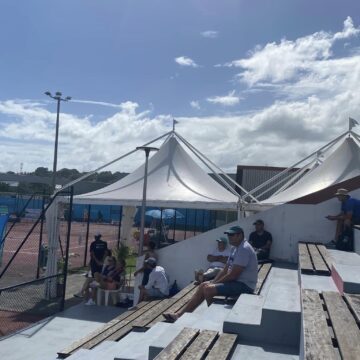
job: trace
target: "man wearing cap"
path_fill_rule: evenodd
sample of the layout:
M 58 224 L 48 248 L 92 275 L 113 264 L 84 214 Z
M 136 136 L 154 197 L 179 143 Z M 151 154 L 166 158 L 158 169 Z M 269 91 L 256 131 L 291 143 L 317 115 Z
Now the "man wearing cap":
M 96 272 L 101 273 L 102 270 L 105 253 L 108 248 L 107 246 L 107 242 L 101 240 L 102 235 L 99 233 L 95 235 L 95 240 L 91 243 L 90 248 L 90 267 L 93 278 Z
M 254 249 L 257 255 L 258 260 L 265 260 L 269 259 L 271 244 L 272 246 L 272 236 L 270 232 L 264 230 L 264 221 L 261 219 L 257 219 L 253 224 L 255 227 L 255 231 L 250 234 L 249 238 L 249 242 Z
M 356 224 L 360 224 L 360 200 L 351 197 L 346 189 L 338 189 L 334 196 L 341 202 L 341 210 L 340 214 L 336 215 L 329 215 L 325 217 L 329 220 L 337 221 L 337 224 L 334 242 L 336 244 L 343 233 L 347 233 L 352 237 L 352 225 Z
M 206 281 L 214 279 L 219 272 L 224 268 L 230 254 L 230 250 L 227 246 L 227 237 L 223 236 L 216 239 L 217 245 L 217 249 L 206 257 L 209 262 L 209 268 L 204 272 L 203 270 L 199 270 L 195 272 L 195 280 L 200 283 Z
M 243 229 L 239 226 L 234 226 L 224 233 L 228 235 L 229 242 L 232 247 L 230 256 L 224 268 L 216 277 L 213 281 L 205 282 L 199 285 L 196 292 L 184 308 L 174 313 L 166 313 L 162 315 L 169 321 L 174 323 L 180 316 L 186 312 L 193 312 L 205 299 L 209 307 L 212 302 L 213 297 L 217 295 L 226 296 L 238 296 L 243 293 L 253 293 L 257 283 L 258 269 L 258 264 L 256 254 L 253 248 L 245 239 Z
M 139 302 L 146 300 L 149 298 L 163 298 L 169 296 L 169 285 L 168 278 L 163 267 L 157 265 L 157 261 L 154 257 L 150 257 L 144 261 L 144 267 L 152 270 L 149 275 L 149 279 L 146 285 L 139 285 L 140 293 Z

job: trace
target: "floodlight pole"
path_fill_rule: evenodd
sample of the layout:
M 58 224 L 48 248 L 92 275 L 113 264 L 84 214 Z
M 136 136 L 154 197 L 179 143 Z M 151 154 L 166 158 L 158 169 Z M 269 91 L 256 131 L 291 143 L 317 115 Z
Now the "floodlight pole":
M 64 98 L 62 98 L 62 93 L 58 91 L 59 92 L 56 92 L 54 96 L 48 91 L 44 93 L 46 95 L 53 99 L 57 101 L 57 110 L 56 125 L 55 142 L 54 151 L 53 170 L 51 186 L 52 190 L 55 191 L 56 181 L 57 160 L 58 144 L 59 126 L 60 106 L 61 101 L 67 101 L 71 100 L 71 96 L 67 96 Z
M 140 236 L 139 243 L 139 247 L 138 256 L 141 256 L 143 253 L 144 237 L 145 221 L 146 199 L 147 186 L 148 166 L 148 161 L 149 155 L 151 151 L 157 151 L 160 149 L 153 147 L 142 146 L 135 149 L 139 150 L 143 150 L 145 153 L 145 166 L 144 175 L 143 190 L 143 194 L 141 212 Z

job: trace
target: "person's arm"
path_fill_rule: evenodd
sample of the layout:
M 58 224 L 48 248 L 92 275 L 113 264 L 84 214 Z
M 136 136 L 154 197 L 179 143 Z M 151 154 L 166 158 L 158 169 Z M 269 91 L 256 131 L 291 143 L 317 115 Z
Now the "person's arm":
M 245 267 L 238 265 L 233 265 L 230 271 L 228 272 L 224 275 L 214 281 L 214 283 L 221 283 L 225 282 L 234 281 L 238 278 Z
M 152 271 L 149 276 L 149 278 L 148 283 L 143 287 L 146 289 L 151 289 L 154 284 L 155 284 L 155 280 L 156 280 L 154 272 Z
M 222 260 L 222 256 L 218 256 L 210 254 L 207 257 L 207 261 L 212 262 L 218 261 L 222 261 L 221 258 Z
M 211 282 L 214 283 L 220 282 L 222 281 L 218 281 L 222 278 L 227 274 L 228 269 L 228 265 L 225 265 L 225 266 L 216 276 Z
M 260 249 L 264 250 L 270 250 L 272 243 L 272 236 L 269 232 L 269 235 L 268 240 L 267 240 L 265 245 Z

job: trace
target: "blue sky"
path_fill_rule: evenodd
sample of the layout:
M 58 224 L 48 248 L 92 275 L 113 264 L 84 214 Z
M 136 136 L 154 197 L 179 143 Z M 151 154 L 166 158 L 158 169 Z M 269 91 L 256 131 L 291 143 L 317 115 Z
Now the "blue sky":
M 51 168 L 55 111 L 55 105 L 43 95 L 44 90 L 61 91 L 77 100 L 118 104 L 118 107 L 74 102 L 64 103 L 60 132 L 59 167 L 77 167 L 83 170 L 89 170 L 167 130 L 173 116 L 180 118 L 179 131 L 228 171 L 234 171 L 237 163 L 287 165 L 346 128 L 346 120 L 349 115 L 360 118 L 355 81 L 360 76 L 355 70 L 360 50 L 360 1 L 243 1 L 118 1 L 18 1 L 2 0 L 0 7 L 0 35 L 1 39 L 0 66 L 0 147 L 5 156 L 0 171 L 18 170 L 20 161 L 24 163 L 24 170 L 30 171 L 40 165 Z M 279 143 L 279 139 L 286 139 L 287 151 Z M 124 163 L 123 170 L 130 170 L 130 164 Z M 336 92 L 333 84 L 342 84 Z M 345 93 L 354 98 L 344 99 Z

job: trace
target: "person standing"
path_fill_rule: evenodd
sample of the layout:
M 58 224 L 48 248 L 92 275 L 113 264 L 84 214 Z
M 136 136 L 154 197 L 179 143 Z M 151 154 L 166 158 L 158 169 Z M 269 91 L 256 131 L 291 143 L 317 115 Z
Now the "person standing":
M 99 233 L 95 235 L 95 240 L 91 243 L 90 248 L 90 267 L 92 276 L 93 278 L 95 273 L 101 273 L 104 261 L 104 259 L 106 252 L 108 248 L 107 246 L 107 242 L 101 240 L 102 235 Z

